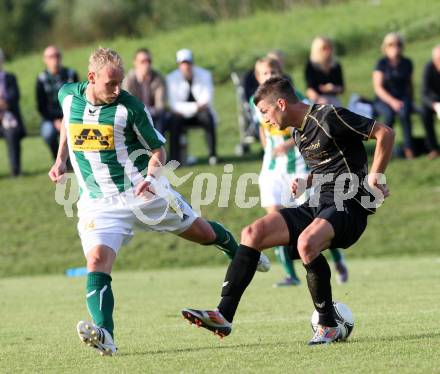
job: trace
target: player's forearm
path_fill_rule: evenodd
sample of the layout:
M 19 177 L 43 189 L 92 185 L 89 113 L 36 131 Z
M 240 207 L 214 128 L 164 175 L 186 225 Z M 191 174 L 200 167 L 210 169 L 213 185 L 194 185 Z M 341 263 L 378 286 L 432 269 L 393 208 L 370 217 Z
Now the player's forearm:
M 259 126 L 259 130 L 260 142 L 263 148 L 264 149 L 266 145 L 266 136 L 264 131 L 262 127 L 263 126 Z
M 165 164 L 166 158 L 166 153 L 164 147 L 160 147 L 162 148 L 155 149 L 151 151 L 151 156 L 148 165 L 147 175 L 157 177 L 159 177 L 159 173 L 158 170 Z
M 296 145 L 295 140 L 292 138 L 290 138 L 284 142 L 284 145 L 286 150 L 290 150 L 292 148 Z
M 64 124 L 64 123 L 61 124 L 60 133 L 59 145 L 58 150 L 57 157 L 56 161 L 60 163 L 64 164 L 67 162 L 68 154 L 68 148 L 66 130 Z
M 370 173 L 379 173 L 383 174 L 391 158 L 393 149 L 395 134 L 391 128 L 384 126 L 380 132 L 376 136 L 376 144 L 375 151 L 371 168 Z

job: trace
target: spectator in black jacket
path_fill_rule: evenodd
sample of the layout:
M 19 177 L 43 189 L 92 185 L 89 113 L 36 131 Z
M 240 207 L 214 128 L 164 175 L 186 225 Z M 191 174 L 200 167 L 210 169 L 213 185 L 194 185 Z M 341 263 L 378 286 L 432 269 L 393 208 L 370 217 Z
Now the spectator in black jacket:
M 15 177 L 21 175 L 21 152 L 20 141 L 25 135 L 25 131 L 19 106 L 20 94 L 15 75 L 8 73 L 3 70 L 4 54 L 0 48 L 0 132 L 5 138 L 7 144 L 11 170 L 11 175 Z
M 38 75 L 36 83 L 36 97 L 38 105 L 38 110 L 42 117 L 41 130 L 41 135 L 49 147 L 55 160 L 58 149 L 58 138 L 61 126 L 61 122 L 63 117 L 62 110 L 58 101 L 58 91 L 64 84 L 78 81 L 78 75 L 74 70 L 62 66 L 61 63 L 62 56 L 60 50 L 55 46 L 51 45 L 44 50 L 43 59 L 46 69 Z
M 426 133 L 426 143 L 429 150 L 428 158 L 433 159 L 440 156 L 439 147 L 436 136 L 434 125 L 434 114 L 440 120 L 440 44 L 433 48 L 432 53 L 432 59 L 425 65 L 422 83 L 422 117 Z

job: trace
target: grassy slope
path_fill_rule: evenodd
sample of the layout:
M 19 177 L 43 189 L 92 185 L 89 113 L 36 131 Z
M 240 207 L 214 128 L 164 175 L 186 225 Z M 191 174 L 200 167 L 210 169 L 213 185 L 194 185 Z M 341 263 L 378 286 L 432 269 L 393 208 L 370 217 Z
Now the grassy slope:
M 116 295 L 115 324 L 119 355 L 112 358 L 102 358 L 80 343 L 74 330 L 75 323 L 88 315 L 84 303 L 84 280 L 52 276 L 0 279 L 0 314 L 3 318 L 0 339 L 0 372 L 76 373 L 80 372 L 133 373 L 297 373 L 416 373 L 439 372 L 438 347 L 439 332 L 435 316 L 438 311 L 436 300 L 440 291 L 438 259 L 422 257 L 379 260 L 373 259 L 351 261 L 351 281 L 343 286 L 333 285 L 334 297 L 349 305 L 355 316 L 355 328 L 348 342 L 326 347 L 308 347 L 304 344 L 311 335 L 309 320 L 312 310 L 307 289 L 304 284 L 294 289 L 273 289 L 270 285 L 281 277 L 281 270 L 278 266 L 269 274 L 258 274 L 244 296 L 236 317 L 232 335 L 221 341 L 205 331 L 189 327 L 180 317 L 179 310 L 184 306 L 201 307 L 216 306 L 224 268 L 192 268 L 183 270 L 138 272 L 118 272 L 114 274 L 113 288 Z M 305 280 L 303 269 L 300 277 Z
M 4 157 L 0 157 L 0 188 L 2 199 L 0 226 L 0 276 L 63 271 L 67 267 L 80 266 L 83 262 L 79 241 L 76 235 L 75 220 L 66 218 L 61 207 L 54 202 L 54 186 L 49 183 L 45 174 L 51 163 L 48 150 L 39 138 L 27 138 L 23 144 L 24 169 L 27 175 L 17 181 L 6 179 L 7 163 Z M 227 68 L 225 64 L 237 54 L 251 59 L 253 51 L 261 47 L 260 52 L 272 47 L 281 47 L 294 57 L 299 52 L 288 43 L 299 41 L 307 46 L 311 37 L 309 29 L 330 30 L 326 16 L 338 17 L 341 21 L 336 31 L 327 31 L 348 39 L 350 27 L 371 34 L 375 42 L 381 38 L 373 30 L 391 28 L 389 19 L 405 20 L 410 25 L 411 14 L 419 14 L 418 20 L 428 17 L 434 7 L 414 7 L 410 1 L 406 7 L 399 7 L 392 15 L 384 14 L 384 8 L 395 6 L 396 1 L 384 1 L 382 8 L 359 4 L 346 7 L 331 7 L 318 12 L 307 9 L 299 8 L 285 15 L 261 15 L 234 23 L 222 23 L 216 26 L 201 26 L 184 30 L 178 34 L 165 34 L 149 40 L 160 66 L 172 66 L 170 52 L 183 44 L 195 48 L 200 62 L 209 64 L 217 59 L 219 68 Z M 381 211 L 371 219 L 367 232 L 353 250 L 348 251 L 349 257 L 430 253 L 437 253 L 440 232 L 436 209 L 440 199 L 439 188 L 438 161 L 430 162 L 420 159 L 410 163 L 393 161 L 388 174 L 393 194 Z M 121 253 L 116 268 L 155 268 L 163 266 L 186 266 L 210 263 L 224 263 L 225 259 L 214 249 L 196 246 L 168 235 L 140 233 Z M 236 122 L 234 88 L 229 83 L 216 86 L 216 107 L 221 119 L 219 128 L 220 154 L 229 162 L 234 163 L 234 181 L 243 172 L 258 172 L 260 166 L 257 155 L 258 147 L 253 146 L 254 154 L 238 159 L 231 156 L 238 137 Z M 370 71 L 378 55 L 378 49 L 363 47 L 362 51 L 342 56 L 349 91 L 371 95 Z M 237 209 L 232 198 L 229 208 L 217 208 L 217 198 L 214 204 L 201 210 L 210 218 L 221 220 L 237 234 L 244 225 L 260 215 L 261 209 Z M 418 83 L 423 63 L 429 58 L 431 46 L 438 42 L 434 37 L 412 41 L 406 51 L 414 60 L 416 68 L 415 78 Z M 15 62 L 13 69 L 29 66 L 22 81 L 29 84 L 32 69 L 39 69 L 36 56 Z M 206 154 L 202 133 L 194 130 L 191 141 L 191 153 L 200 156 Z M 66 60 L 78 67 L 84 67 L 84 59 L 87 49 L 80 49 L 66 53 Z M 138 46 L 148 41 L 117 41 L 113 43 L 126 57 Z M 280 37 L 283 29 L 275 30 L 280 21 L 297 25 L 297 38 Z M 210 171 L 220 176 L 224 167 L 220 165 L 214 168 L 203 166 L 181 170 L 182 174 L 192 170 L 198 173 Z M 193 178 L 179 189 L 189 200 Z M 293 69 L 292 72 L 301 89 L 303 82 L 301 69 Z M 258 196 L 257 186 L 250 186 L 248 196 Z M 359 19 L 346 13 L 358 15 L 364 12 L 369 16 Z M 269 33 L 258 32 L 263 21 Z M 0 155 L 5 155 L 4 142 L 0 142 Z M 231 40 L 233 32 L 239 35 L 245 31 L 242 37 Z M 377 22 L 380 13 L 383 20 L 388 22 Z M 226 29 L 228 37 L 220 40 Z M 199 38 L 189 38 L 197 32 Z M 221 59 L 218 53 L 224 53 L 225 58 Z M 421 133 L 419 123 L 415 131 Z M 203 42 L 207 52 L 202 53 Z M 355 26 L 355 22 L 366 27 Z M 240 47 L 244 53 L 238 53 Z M 206 43 L 209 38 L 213 43 Z

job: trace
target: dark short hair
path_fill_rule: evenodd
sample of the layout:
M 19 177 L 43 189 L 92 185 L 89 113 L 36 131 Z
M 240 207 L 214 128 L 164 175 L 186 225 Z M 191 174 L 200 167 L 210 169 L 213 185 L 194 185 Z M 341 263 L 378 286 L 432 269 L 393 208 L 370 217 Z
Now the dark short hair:
M 147 54 L 151 59 L 151 53 L 149 49 L 147 48 L 141 48 L 137 49 L 134 55 L 135 59 L 138 55 L 138 54 L 142 53 Z
M 274 103 L 278 99 L 282 98 L 291 103 L 297 103 L 299 100 L 291 83 L 286 79 L 282 77 L 274 77 L 269 79 L 259 86 L 254 96 L 254 104 L 257 105 L 260 101 L 265 100 L 268 102 Z

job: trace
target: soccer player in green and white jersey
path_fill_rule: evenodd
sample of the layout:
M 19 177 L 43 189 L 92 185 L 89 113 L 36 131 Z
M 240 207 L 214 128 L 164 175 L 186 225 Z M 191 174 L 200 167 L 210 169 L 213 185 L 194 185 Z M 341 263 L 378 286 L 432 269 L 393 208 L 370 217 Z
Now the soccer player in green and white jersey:
M 295 178 L 306 178 L 309 171 L 291 135 L 292 128 L 279 130 L 265 123 L 260 113 L 254 104 L 252 95 L 250 99 L 251 110 L 260 124 L 260 140 L 264 150 L 263 162 L 259 178 L 261 205 L 268 214 L 279 211 L 283 207 L 299 206 L 308 198 L 308 194 L 304 194 L 298 199 L 294 199 L 291 194 L 290 185 Z M 289 254 L 289 246 L 279 246 L 274 249 L 277 258 L 284 268 L 286 275 L 284 279 L 274 284 L 275 287 L 295 286 L 301 283 L 296 274 L 293 262 Z M 283 76 L 280 63 L 271 57 L 258 59 L 255 65 L 255 76 L 260 85 L 268 79 L 275 76 Z M 342 283 L 348 281 L 348 270 L 340 250 L 333 247 L 330 252 L 335 264 L 335 268 L 338 274 L 338 280 Z M 300 93 L 296 92 L 299 98 L 304 99 Z
M 161 174 L 166 157 L 163 145 L 166 140 L 154 129 L 149 112 L 141 102 L 121 88 L 124 73 L 122 60 L 116 52 L 105 48 L 99 48 L 90 56 L 87 81 L 63 85 L 58 94 L 64 115 L 57 158 L 48 175 L 53 182 L 59 182 L 66 170 L 66 160 L 69 155 L 80 189 L 81 196 L 78 205 L 78 229 L 87 263 L 87 306 L 94 323 L 80 321 L 76 327 L 81 340 L 104 355 L 112 355 L 117 351 L 113 339 L 113 313 L 114 301 L 111 285 L 111 270 L 120 247 L 133 236 L 133 225 L 145 230 L 170 232 L 188 240 L 205 245 L 215 244 L 232 259 L 238 247 L 233 235 L 219 223 L 207 221 L 198 216 L 180 195 L 172 189 Z M 266 257 L 261 257 L 260 270 L 267 271 L 270 265 Z

